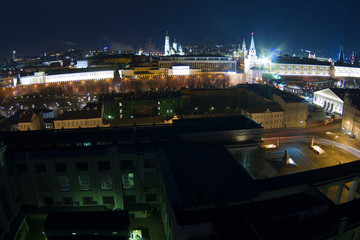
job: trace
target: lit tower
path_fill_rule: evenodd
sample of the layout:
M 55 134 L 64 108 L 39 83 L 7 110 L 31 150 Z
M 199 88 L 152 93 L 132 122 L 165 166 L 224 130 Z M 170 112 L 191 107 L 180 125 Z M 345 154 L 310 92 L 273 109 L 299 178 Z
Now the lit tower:
M 351 64 L 354 64 L 355 62 L 355 52 L 353 51 L 352 53 Z
M 176 38 L 174 38 L 173 47 L 175 54 L 178 50 L 177 45 Z
M 166 56 L 170 55 L 170 45 L 169 40 L 168 31 L 166 31 L 165 41 L 164 54 Z
M 254 40 L 254 36 L 253 38 L 254 33 L 252 33 L 251 43 L 250 46 L 249 53 L 249 57 L 255 57 L 256 59 L 256 52 Z
M 15 54 L 16 56 L 16 51 L 14 50 L 13 49 L 12 56 L 13 61 L 15 61 L 16 57 Z
M 341 44 L 340 47 L 340 49 L 338 62 L 343 63 L 344 63 L 344 48 Z
M 244 60 L 247 56 L 247 51 L 246 47 L 245 38 L 243 39 L 242 48 L 242 52 L 243 56 L 242 56 Z

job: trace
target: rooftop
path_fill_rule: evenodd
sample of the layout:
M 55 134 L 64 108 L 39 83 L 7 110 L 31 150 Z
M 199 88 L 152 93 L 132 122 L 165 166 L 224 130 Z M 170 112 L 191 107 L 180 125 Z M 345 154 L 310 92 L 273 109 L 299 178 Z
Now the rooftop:
M 101 118 L 101 109 L 97 109 L 99 110 L 86 110 L 66 111 L 61 114 L 60 114 L 54 119 L 55 121 L 62 120 L 67 120 L 86 119 L 90 119 Z
M 298 96 L 288 92 L 282 91 L 278 89 L 273 89 L 273 94 L 275 94 L 279 96 L 287 103 L 293 103 L 302 102 L 306 102 L 305 99 L 302 98 Z
M 257 123 L 251 119 L 245 116 L 239 115 L 240 116 L 219 117 L 199 118 L 183 119 L 173 120 L 173 124 L 178 131 L 182 133 L 187 133 L 191 132 L 193 133 L 197 132 L 218 131 L 242 130 L 245 129 L 262 129 L 261 125 Z
M 53 230 L 57 229 L 62 230 L 76 230 L 87 229 L 92 230 L 96 229 L 101 230 L 108 230 L 127 229 L 130 225 L 128 213 L 127 211 L 95 211 L 87 212 L 80 211 L 76 212 L 51 212 L 49 213 L 44 226 L 46 230 Z
M 275 103 L 266 103 L 262 105 L 257 105 L 245 107 L 244 110 L 250 113 L 263 113 L 268 109 L 272 112 L 280 112 L 284 111 L 279 104 Z
M 165 147 L 165 154 L 160 154 L 160 166 L 170 203 L 174 208 L 201 208 L 211 206 L 217 206 L 237 202 L 247 201 L 256 194 L 256 188 L 253 183 L 253 179 L 233 158 L 226 149 L 220 146 L 212 146 L 200 144 L 189 144 L 184 143 L 180 144 L 170 144 Z

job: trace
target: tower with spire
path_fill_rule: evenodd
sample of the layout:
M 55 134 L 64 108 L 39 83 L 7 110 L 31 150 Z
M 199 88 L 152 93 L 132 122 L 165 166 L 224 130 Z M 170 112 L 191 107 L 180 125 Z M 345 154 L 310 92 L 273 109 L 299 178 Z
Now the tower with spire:
M 355 62 L 355 52 L 353 51 L 352 53 L 351 64 L 354 64 Z
M 340 49 L 338 61 L 340 63 L 344 63 L 344 49 L 343 45 L 340 45 Z
M 176 42 L 176 38 L 175 38 L 171 48 L 170 46 L 170 42 L 168 32 L 166 32 L 165 40 L 164 55 L 164 56 L 175 55 L 185 55 L 181 46 L 181 45 Z
M 252 33 L 251 40 L 251 42 L 249 50 L 247 55 L 244 60 L 244 72 L 246 73 L 250 72 L 251 68 L 256 67 L 258 64 L 259 66 L 258 59 L 256 53 L 255 43 L 254 38 L 254 33 Z
M 256 57 L 256 51 L 254 39 L 254 33 L 252 33 L 251 42 L 249 50 L 249 57 Z
M 242 49 L 242 57 L 244 60 L 247 56 L 247 50 L 245 40 L 245 38 L 243 38 Z
M 170 47 L 169 38 L 168 31 L 166 31 L 165 42 L 164 52 L 164 56 L 166 56 L 170 55 Z

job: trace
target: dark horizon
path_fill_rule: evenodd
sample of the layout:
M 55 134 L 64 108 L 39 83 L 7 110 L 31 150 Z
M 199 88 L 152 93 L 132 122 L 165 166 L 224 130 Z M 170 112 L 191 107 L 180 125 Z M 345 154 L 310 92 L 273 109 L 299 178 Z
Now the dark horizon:
M 337 57 L 340 45 L 344 45 L 345 54 L 349 55 L 353 51 L 360 52 L 360 48 L 357 43 L 360 33 L 352 30 L 360 21 L 356 17 L 356 7 L 360 4 L 350 3 L 346 1 L 338 2 L 334 0 L 326 1 L 305 1 L 299 2 L 282 0 L 276 3 L 257 0 L 250 2 L 243 2 L 226 0 L 219 3 L 215 1 L 198 1 L 194 2 L 187 0 L 180 3 L 173 1 L 159 1 L 155 3 L 142 0 L 132 3 L 120 3 L 114 0 L 105 0 L 101 2 L 80 0 L 73 2 L 66 0 L 59 4 L 42 0 L 35 0 L 31 2 L 24 0 L 5 0 L 0 10 L 0 19 L 4 24 L 2 37 L 0 41 L 0 57 L 6 58 L 11 56 L 12 50 L 16 50 L 18 56 L 38 55 L 46 51 L 54 51 L 68 49 L 98 49 L 108 45 L 115 50 L 120 49 L 138 50 L 140 46 L 144 47 L 150 37 L 155 44 L 157 49 L 163 50 L 165 32 L 169 30 L 170 42 L 175 38 L 183 45 L 212 44 L 240 44 L 244 37 L 249 48 L 251 32 L 255 33 L 256 48 L 308 49 L 314 52 L 321 52 L 328 57 Z

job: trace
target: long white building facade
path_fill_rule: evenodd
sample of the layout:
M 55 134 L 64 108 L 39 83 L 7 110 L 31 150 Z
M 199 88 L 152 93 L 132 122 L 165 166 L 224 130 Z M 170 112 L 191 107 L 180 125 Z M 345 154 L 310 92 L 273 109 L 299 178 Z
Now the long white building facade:
M 114 70 L 108 70 L 104 71 L 94 71 L 82 72 L 70 73 L 60 74 L 48 75 L 44 72 L 37 72 L 32 76 L 26 76 L 13 79 L 13 85 L 16 86 L 17 84 L 26 85 L 56 83 L 75 81 L 100 80 L 109 79 L 114 79 Z M 122 73 L 120 69 L 119 72 L 120 78 Z

